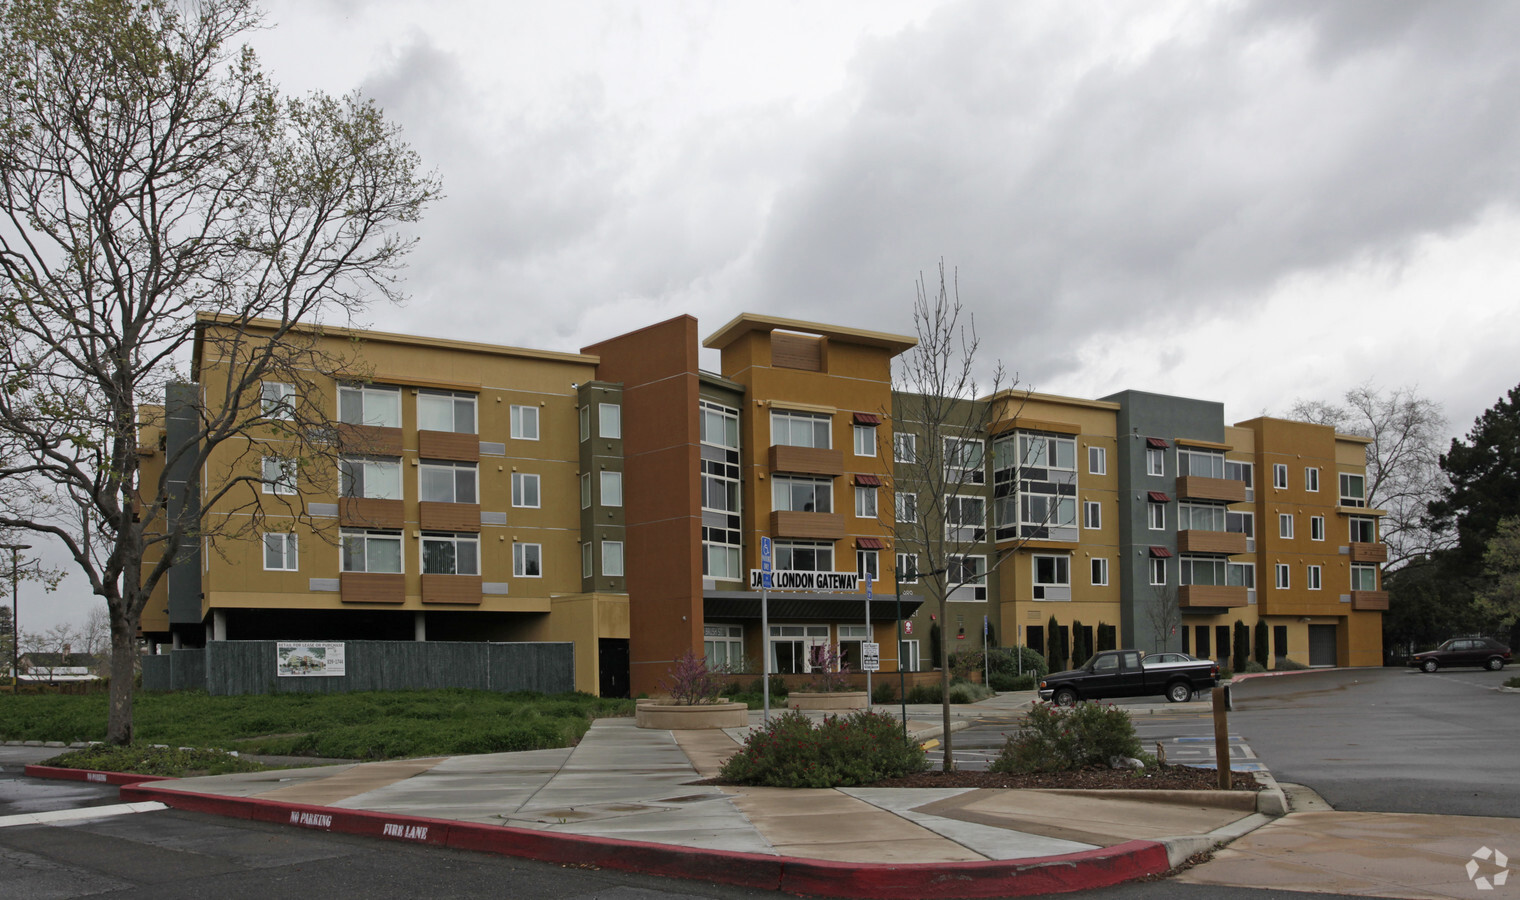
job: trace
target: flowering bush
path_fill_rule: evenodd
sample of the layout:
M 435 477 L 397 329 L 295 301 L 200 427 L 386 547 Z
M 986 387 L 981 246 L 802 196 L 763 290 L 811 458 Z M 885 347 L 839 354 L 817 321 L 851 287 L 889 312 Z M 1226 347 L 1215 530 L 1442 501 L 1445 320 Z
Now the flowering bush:
M 848 663 L 843 662 L 837 644 L 823 644 L 812 647 L 810 664 L 813 670 L 811 674 L 810 689 L 815 692 L 830 693 L 845 691 L 850 689 Z
M 699 657 L 689 648 L 669 671 L 669 682 L 662 680 L 658 682 L 658 687 L 667 692 L 676 703 L 682 705 L 692 705 L 714 702 L 719 698 L 725 682 L 723 675 L 708 668 L 705 657 Z
M 1107 766 L 1112 757 L 1142 757 L 1141 745 L 1127 712 L 1118 706 L 1083 702 L 1068 709 L 1045 703 L 1034 703 L 1015 735 L 1011 735 L 990 767 L 993 772 L 1015 773 L 1048 772 Z
M 743 748 L 725 763 L 720 774 L 723 779 L 735 783 L 770 786 L 821 788 L 859 785 L 924 770 L 927 756 L 921 745 L 904 737 L 901 724 L 895 718 L 869 711 L 859 711 L 845 718 L 830 716 L 816 724 L 801 712 L 793 711 L 773 718 L 769 726 L 751 733 Z

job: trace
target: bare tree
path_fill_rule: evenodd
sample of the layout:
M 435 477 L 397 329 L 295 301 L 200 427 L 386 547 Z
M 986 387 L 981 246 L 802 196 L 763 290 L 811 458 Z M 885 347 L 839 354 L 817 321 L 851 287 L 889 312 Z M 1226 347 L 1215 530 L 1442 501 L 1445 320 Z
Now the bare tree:
M 1411 387 L 1384 390 L 1369 382 L 1346 392 L 1343 404 L 1301 399 L 1294 402 L 1288 418 L 1332 426 L 1339 432 L 1371 438 L 1366 457 L 1366 500 L 1369 507 L 1387 511 L 1380 524 L 1381 538 L 1389 550 L 1389 569 L 1452 544 L 1451 536 L 1432 531 L 1425 523 L 1428 504 L 1440 497 L 1446 481 L 1438 463 L 1448 425 L 1440 405 Z
M 301 426 L 322 418 L 315 402 L 262 390 L 266 380 L 301 386 L 342 364 L 313 350 L 321 322 L 349 323 L 374 299 L 399 300 L 399 269 L 414 240 L 399 229 L 416 221 L 439 187 L 376 107 L 358 97 L 283 99 L 266 79 L 252 51 L 235 43 L 261 22 L 250 0 L 10 0 L 0 11 L 0 67 L 9 83 L 0 98 L 0 448 L 0 528 L 20 529 L 61 542 L 109 613 L 112 654 L 108 741 L 132 740 L 132 676 L 140 618 L 149 596 L 184 550 L 203 537 L 197 516 L 169 517 L 170 472 L 191 485 L 209 477 L 204 504 L 250 495 L 261 483 L 298 477 L 301 460 L 330 446 L 331 429 Z M 165 388 L 194 345 L 191 375 L 216 366 L 219 378 L 201 387 L 208 401 L 191 409 L 183 444 L 168 447 L 160 474 L 144 483 L 140 437 L 162 431 Z M 209 473 L 207 460 L 225 446 L 235 459 L 224 471 Z M 273 457 L 289 467 L 273 476 L 254 461 Z
M 1170 649 L 1169 640 L 1182 625 L 1182 617 L 1176 587 L 1171 585 L 1151 585 L 1155 601 L 1146 608 L 1146 616 L 1151 626 L 1156 645 L 1163 651 Z

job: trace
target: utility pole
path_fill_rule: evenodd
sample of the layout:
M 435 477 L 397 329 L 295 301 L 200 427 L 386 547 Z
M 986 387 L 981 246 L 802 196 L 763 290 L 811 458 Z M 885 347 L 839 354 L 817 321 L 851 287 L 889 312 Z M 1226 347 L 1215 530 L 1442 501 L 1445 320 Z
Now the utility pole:
M 0 544 L 0 549 L 7 549 L 11 551 L 12 560 L 12 689 L 13 696 L 19 692 L 19 618 L 18 595 L 19 573 L 19 552 L 26 549 L 30 549 L 32 545 L 12 544 Z

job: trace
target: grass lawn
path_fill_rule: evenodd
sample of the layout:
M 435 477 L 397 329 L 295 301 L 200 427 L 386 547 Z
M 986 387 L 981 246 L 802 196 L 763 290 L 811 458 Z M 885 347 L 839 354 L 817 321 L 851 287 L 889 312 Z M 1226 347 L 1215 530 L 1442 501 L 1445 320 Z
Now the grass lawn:
M 214 697 L 201 692 L 137 693 L 133 710 L 137 743 L 220 749 L 256 754 L 299 755 L 370 760 L 544 749 L 574 745 L 596 717 L 631 715 L 634 702 L 573 693 L 551 695 L 454 690 L 427 691 L 258 695 Z M 106 736 L 107 694 L 0 696 L 0 740 L 100 741 Z

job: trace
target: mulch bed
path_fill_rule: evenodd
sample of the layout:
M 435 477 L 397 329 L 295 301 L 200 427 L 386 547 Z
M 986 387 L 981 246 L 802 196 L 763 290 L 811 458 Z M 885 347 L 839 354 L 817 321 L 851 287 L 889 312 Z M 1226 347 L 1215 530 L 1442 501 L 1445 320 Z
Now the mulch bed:
M 1179 790 L 1218 790 L 1218 780 L 1216 771 L 1175 765 L 1137 771 L 1106 769 L 1087 769 L 1053 773 L 1025 774 L 1020 775 L 967 771 L 946 772 L 934 770 L 873 783 L 868 787 L 917 788 L 973 788 Z M 1250 774 L 1232 772 L 1232 789 L 1255 791 L 1262 787 Z

